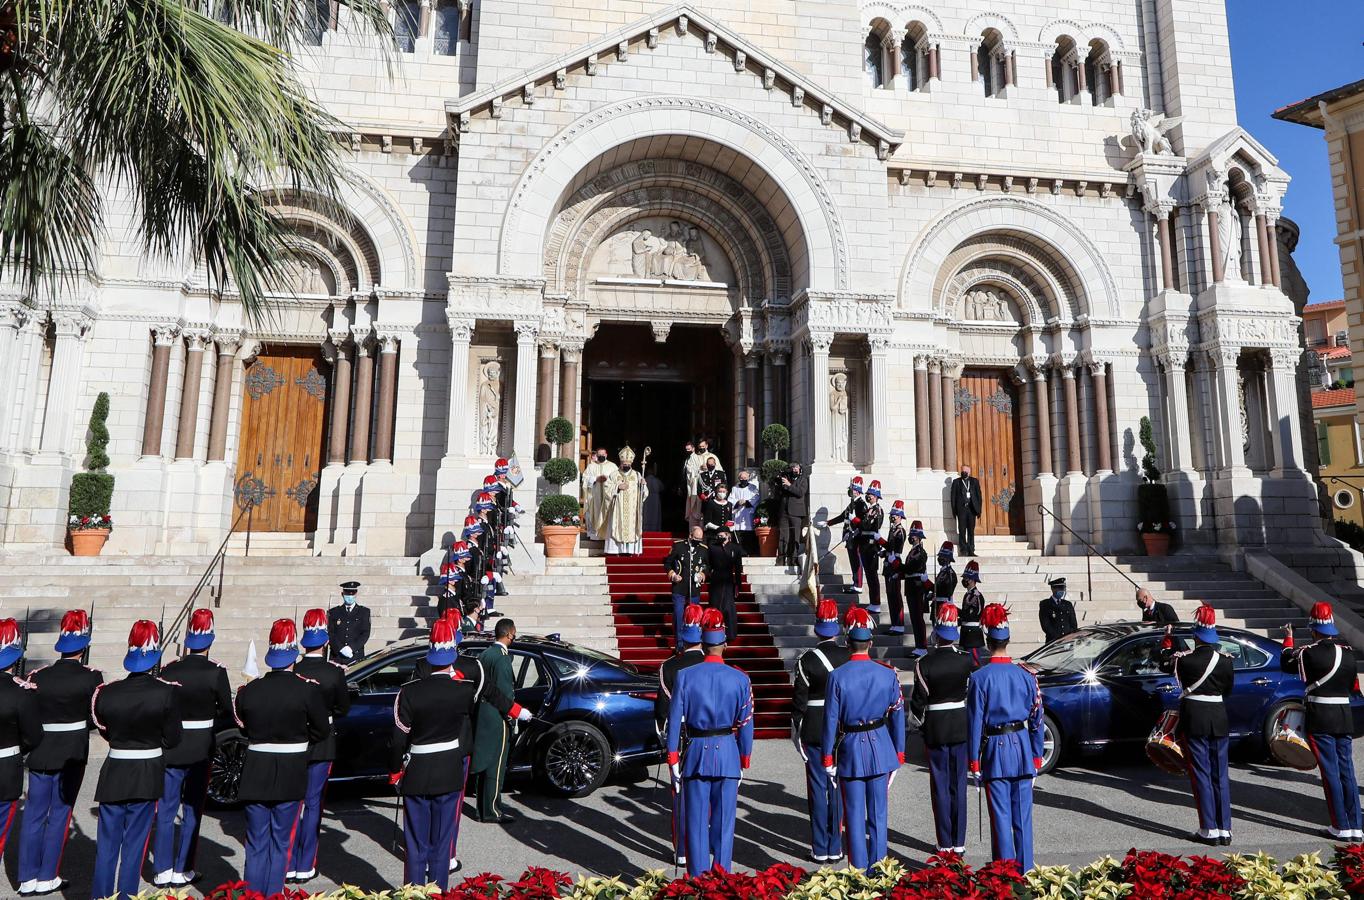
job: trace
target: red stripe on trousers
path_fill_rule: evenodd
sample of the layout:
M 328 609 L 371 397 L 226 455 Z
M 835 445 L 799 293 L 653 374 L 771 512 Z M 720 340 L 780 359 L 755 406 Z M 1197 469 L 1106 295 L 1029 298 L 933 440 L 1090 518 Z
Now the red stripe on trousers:
M 11 803 L 11 808 L 6 819 L 3 830 L 0 830 L 0 855 L 2 855 L 7 842 L 7 838 L 19 805 L 19 800 L 17 799 Z
M 1328 814 L 1332 827 L 1339 830 L 1339 822 L 1337 812 L 1334 806 L 1330 789 L 1327 780 L 1326 772 L 1322 762 L 1321 752 L 1314 736 L 1309 734 L 1307 739 L 1317 761 L 1322 780 L 1322 785 L 1328 810 Z

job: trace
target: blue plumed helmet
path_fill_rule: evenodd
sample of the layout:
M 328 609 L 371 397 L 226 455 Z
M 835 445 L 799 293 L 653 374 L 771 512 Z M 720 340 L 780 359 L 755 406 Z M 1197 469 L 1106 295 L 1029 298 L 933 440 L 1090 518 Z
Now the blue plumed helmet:
M 149 620 L 138 620 L 132 626 L 129 634 L 127 650 L 124 660 L 124 668 L 131 673 L 142 673 L 151 670 L 160 660 L 162 653 L 159 640 L 159 631 L 156 623 Z
M 0 619 L 0 670 L 7 669 L 18 661 L 24 654 L 23 642 L 17 621 L 12 618 Z
M 1316 602 L 1311 609 L 1309 617 L 1309 625 L 1314 632 L 1326 636 L 1335 636 L 1340 633 L 1334 623 L 1332 607 L 1328 602 Z
M 60 654 L 70 654 L 83 651 L 89 646 L 91 638 L 91 626 L 89 614 L 84 609 L 77 609 L 66 612 L 62 619 L 59 636 L 54 645 L 55 651 Z
M 679 637 L 682 644 L 687 645 L 695 645 L 702 642 L 702 623 L 705 610 L 699 604 L 689 603 L 684 607 L 682 624 L 679 630 Z
M 951 562 L 955 560 L 954 546 L 951 541 L 944 541 L 941 546 L 937 556 L 938 560 L 943 563 Z
M 823 598 L 817 603 L 815 632 L 819 637 L 827 639 L 837 637 L 841 630 L 838 607 L 834 600 L 827 598 Z
M 188 649 L 194 651 L 204 650 L 211 646 L 215 638 L 213 611 L 206 608 L 199 608 L 192 611 L 183 645 Z
M 1216 614 L 1214 608 L 1205 603 L 1195 610 L 1193 635 L 1200 643 L 1215 644 L 1219 642 L 1219 637 L 1216 627 Z
M 272 669 L 284 669 L 298 661 L 299 651 L 296 623 L 291 619 L 283 618 L 275 621 L 272 625 L 269 638 L 269 648 L 265 655 L 266 665 Z
M 1010 640 L 1010 631 L 1008 623 L 1008 613 L 1006 607 L 998 603 L 989 603 L 982 611 L 981 621 L 989 638 L 994 641 L 1004 642 Z
M 954 603 L 946 602 L 938 605 L 937 614 L 933 628 L 934 635 L 942 640 L 953 642 L 958 641 L 960 636 L 959 625 L 959 609 Z
M 720 610 L 712 607 L 704 610 L 701 622 L 701 639 L 703 644 L 707 646 L 714 646 L 727 643 L 727 634 L 724 617 Z
M 855 641 L 870 641 L 872 636 L 870 615 L 865 608 L 858 606 L 853 606 L 848 609 L 845 618 L 845 622 L 849 639 Z
M 313 608 L 305 612 L 303 622 L 303 633 L 300 639 L 301 646 L 306 650 L 313 650 L 325 646 L 329 640 L 327 616 L 326 611 L 320 608 Z

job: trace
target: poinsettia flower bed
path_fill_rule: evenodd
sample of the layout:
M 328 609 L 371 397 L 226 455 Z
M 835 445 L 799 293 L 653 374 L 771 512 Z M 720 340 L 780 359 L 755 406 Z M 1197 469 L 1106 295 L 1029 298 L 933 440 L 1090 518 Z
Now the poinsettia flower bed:
M 581 876 L 575 881 L 566 873 L 533 867 L 514 880 L 486 873 L 460 879 L 443 892 L 434 887 L 408 886 L 375 893 L 351 887 L 318 893 L 292 887 L 269 899 L 240 882 L 224 884 L 202 895 L 208 900 L 554 900 L 876 900 L 1116 900 L 1121 897 L 1136 900 L 1297 900 L 1364 899 L 1364 846 L 1337 847 L 1330 863 L 1314 852 L 1280 863 L 1265 854 L 1180 857 L 1152 851 L 1131 850 L 1121 861 L 1108 857 L 1082 868 L 1040 866 L 1024 875 L 1012 861 L 973 868 L 953 853 L 934 857 L 914 870 L 889 859 L 862 873 L 850 869 L 810 871 L 783 863 L 752 873 L 710 872 L 696 878 L 670 879 L 660 870 L 629 880 L 618 877 Z M 143 900 L 191 900 L 195 895 L 187 888 L 139 894 Z

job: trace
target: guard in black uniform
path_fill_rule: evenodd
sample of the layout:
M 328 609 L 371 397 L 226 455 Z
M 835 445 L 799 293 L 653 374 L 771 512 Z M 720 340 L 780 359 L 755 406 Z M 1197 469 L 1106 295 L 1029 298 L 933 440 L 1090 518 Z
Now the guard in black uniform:
M 683 614 L 686 605 L 700 602 L 701 591 L 706 579 L 709 558 L 701 526 L 694 526 L 688 539 L 674 542 L 669 553 L 662 562 L 671 582 L 671 597 L 673 605 L 676 648 L 681 649 L 681 630 Z
M 1191 839 L 1213 845 L 1229 845 L 1231 841 L 1231 807 L 1228 759 L 1229 731 L 1225 700 L 1231 695 L 1234 683 L 1233 660 L 1220 652 L 1215 613 L 1211 607 L 1204 605 L 1196 610 L 1193 634 L 1196 644 L 1193 650 L 1176 652 L 1168 626 L 1161 653 L 1161 669 L 1175 675 L 1182 691 L 1177 732 L 1188 770 L 1201 826 Z
M 879 480 L 873 480 L 867 488 L 866 508 L 858 524 L 857 545 L 861 566 L 869 591 L 868 612 L 875 616 L 881 615 L 881 588 L 879 571 L 881 531 L 885 521 L 885 509 L 879 504 L 883 494 Z
M 794 742 L 805 763 L 807 788 L 807 805 L 812 828 L 811 862 L 830 863 L 841 859 L 844 853 L 842 834 L 843 811 L 840 793 L 836 781 L 829 776 L 823 764 L 825 690 L 830 673 L 850 661 L 850 651 L 836 640 L 842 631 L 838 607 L 835 600 L 824 598 L 817 605 L 815 631 L 821 642 L 804 652 L 797 662 L 794 678 L 793 733 Z
M 23 756 L 39 744 L 43 736 L 42 725 L 35 691 L 31 684 L 19 678 L 13 673 L 24 652 L 23 641 L 17 622 L 11 618 L 0 620 L 0 857 L 3 853 L 23 790 Z
M 1072 602 L 1067 599 L 1067 582 L 1063 576 L 1048 581 L 1053 593 L 1041 602 L 1039 610 L 1039 620 L 1045 636 L 1045 643 L 1050 643 L 1076 631 L 1078 626 L 1075 610 Z
M 139 619 L 130 630 L 124 667 L 129 674 L 123 680 L 98 686 L 91 702 L 94 723 L 110 747 L 100 772 L 94 799 L 99 805 L 96 853 L 92 881 L 92 897 L 126 900 L 139 892 L 140 878 L 157 803 L 164 791 L 164 751 L 181 743 L 182 727 L 174 686 L 150 674 L 161 658 L 159 630 L 154 622 Z
M 660 687 L 655 702 L 655 724 L 661 741 L 665 741 L 670 705 L 678 672 L 704 661 L 706 655 L 701 647 L 701 624 L 704 610 L 700 605 L 692 603 L 685 606 L 680 633 L 682 650 L 664 661 L 659 668 Z M 686 866 L 683 797 L 678 785 L 670 782 L 672 817 L 671 833 L 674 850 L 674 865 Z
M 879 542 L 884 560 L 883 572 L 890 609 L 889 633 L 900 635 L 905 633 L 904 621 L 905 617 L 904 601 L 906 572 L 904 556 L 907 539 L 907 532 L 904 526 L 905 513 L 903 500 L 896 500 L 891 508 L 887 536 Z
M 342 603 L 331 608 L 327 615 L 331 658 L 346 666 L 364 658 L 366 644 L 371 636 L 370 612 L 367 607 L 358 604 L 358 594 L 361 584 L 357 581 L 348 581 L 340 585 L 342 592 Z
M 927 632 L 925 620 L 933 595 L 933 580 L 931 576 L 925 579 L 928 561 L 927 550 L 924 544 L 925 533 L 921 521 L 914 520 L 907 531 L 908 549 L 904 555 L 903 567 L 911 628 L 914 638 L 915 649 L 925 649 L 927 645 Z
M 717 532 L 715 541 L 709 546 L 707 555 L 709 592 L 708 600 L 711 607 L 719 609 L 724 617 L 728 644 L 732 646 L 737 642 L 737 613 L 736 604 L 737 592 L 743 577 L 743 561 L 744 555 L 731 530 L 732 523 L 725 521 Z
M 272 625 L 265 661 L 271 671 L 238 689 L 235 704 L 235 718 L 248 743 L 239 784 L 238 799 L 245 803 L 246 828 L 244 879 L 251 889 L 269 896 L 283 891 L 293 833 L 307 784 L 309 746 L 325 739 L 331 731 L 325 699 L 315 683 L 292 672 L 299 652 L 295 622 L 281 618 Z
M 936 831 L 937 852 L 964 854 L 967 822 L 968 730 L 967 695 L 971 673 L 975 667 L 972 657 L 956 646 L 960 636 L 959 611 L 953 603 L 940 604 L 933 632 L 936 646 L 916 661 L 914 684 L 910 699 L 910 719 L 923 734 L 928 756 L 931 798 Z
M 1352 695 L 1358 692 L 1356 653 L 1339 638 L 1330 603 L 1318 602 L 1311 609 L 1309 622 L 1316 640 L 1299 649 L 1294 646 L 1291 626 L 1285 626 L 1286 635 L 1281 660 L 1282 671 L 1299 675 L 1305 685 L 1305 736 L 1318 763 L 1330 821 L 1326 831 L 1331 839 L 1352 842 L 1364 841 L 1358 787 L 1352 752 L 1353 730 Z
M 861 593 L 865 575 L 862 564 L 858 536 L 861 522 L 866 509 L 862 476 L 855 476 L 850 482 L 847 492 L 850 501 L 839 514 L 827 520 L 826 525 L 842 524 L 841 540 L 847 552 L 852 580 L 845 592 Z
M 978 561 L 974 559 L 967 563 L 962 576 L 962 584 L 965 589 L 958 612 L 960 636 L 960 649 L 968 653 L 976 666 L 983 664 L 986 658 L 985 650 L 986 646 L 985 632 L 982 622 L 983 611 L 986 605 L 985 597 L 979 588 L 981 574 Z
M 164 752 L 165 770 L 163 794 L 157 808 L 153 854 L 154 884 L 157 888 L 190 885 L 199 878 L 195 868 L 200 828 L 208 788 L 209 762 L 213 752 L 217 722 L 232 717 L 232 698 L 227 669 L 207 656 L 215 636 L 212 610 L 201 608 L 192 612 L 184 641 L 188 654 L 162 667 L 161 678 L 176 685 L 177 712 L 183 733 L 180 742 Z M 178 842 L 175 827 L 177 816 L 182 819 Z
M 405 814 L 405 883 L 413 885 L 437 884 L 443 892 L 447 889 L 452 866 L 458 805 L 464 790 L 467 755 L 473 750 L 469 740 L 470 720 L 480 699 L 487 701 L 503 715 L 526 721 L 532 715 L 486 682 L 477 659 L 458 660 L 455 631 L 444 618 L 433 623 L 426 660 L 432 673 L 409 682 L 401 688 L 394 708 L 395 728 L 391 744 L 390 781 L 399 787 Z
M 37 700 L 43 724 L 43 739 L 25 760 L 29 775 L 18 862 L 19 894 L 24 895 L 55 893 L 66 885 L 57 872 L 69 831 L 72 810 L 82 784 L 88 760 L 91 698 L 103 679 L 102 674 L 80 662 L 91 638 L 91 622 L 86 610 L 69 610 L 63 617 L 55 648 L 61 659 L 30 674 L 29 680 L 37 689 Z
M 944 602 L 952 602 L 958 583 L 958 577 L 952 564 L 955 559 L 954 546 L 951 541 L 944 541 L 938 551 L 937 558 L 938 569 L 934 578 L 934 598 L 930 615 L 935 622 L 937 615 L 937 605 Z
M 310 747 L 308 756 L 307 787 L 286 874 L 286 881 L 303 884 L 315 877 L 321 817 L 326 786 L 336 755 L 336 741 L 334 732 Z M 329 712 L 329 721 L 334 724 L 349 712 L 350 698 L 344 667 L 326 658 L 325 652 L 328 642 L 327 615 L 322 609 L 311 609 L 305 613 L 303 634 L 300 640 L 305 654 L 295 666 L 295 673 L 318 684 Z

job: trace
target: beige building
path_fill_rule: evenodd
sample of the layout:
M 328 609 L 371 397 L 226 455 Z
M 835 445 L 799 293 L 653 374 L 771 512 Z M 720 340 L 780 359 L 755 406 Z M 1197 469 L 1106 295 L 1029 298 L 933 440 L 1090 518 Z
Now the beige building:
M 215 546 L 251 497 L 255 529 L 282 533 L 313 554 L 419 554 L 454 528 L 495 455 L 537 459 L 542 423 L 560 413 L 580 427 L 578 448 L 651 445 L 664 480 L 674 480 L 686 436 L 710 433 L 729 469 L 762 455 L 756 437 L 770 421 L 792 426 L 792 457 L 813 466 L 814 507 L 836 509 L 853 472 L 877 479 L 932 530 L 943 530 L 951 473 L 970 462 L 988 495 L 981 533 L 1016 537 L 1055 553 L 1075 550 L 1075 533 L 1113 551 L 1134 549 L 1139 419 L 1151 416 L 1186 543 L 1230 551 L 1266 543 L 1312 545 L 1321 534 L 1299 426 L 1300 320 L 1288 295 L 1279 216 L 1289 177 L 1236 120 L 1224 0 L 900 3 L 769 0 L 668 5 L 633 1 L 400 0 L 394 4 L 399 62 L 395 80 L 349 33 L 345 5 L 332 2 L 300 64 L 316 96 L 349 126 L 345 215 L 328 215 L 312 196 L 284 190 L 278 207 L 296 229 L 297 272 L 272 321 L 246 322 L 233 295 L 210 291 L 195 268 L 141 257 L 126 222 L 116 220 L 95 278 L 52 304 L 6 293 L 0 312 L 0 547 L 21 553 L 61 548 L 69 478 L 83 457 L 86 419 L 97 392 L 110 391 L 116 529 L 106 553 L 198 553 Z M 1359 315 L 1358 277 L 1346 272 L 1353 318 Z

